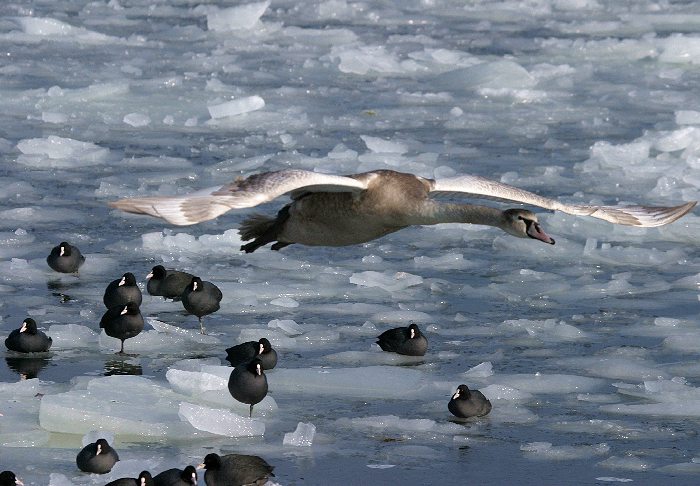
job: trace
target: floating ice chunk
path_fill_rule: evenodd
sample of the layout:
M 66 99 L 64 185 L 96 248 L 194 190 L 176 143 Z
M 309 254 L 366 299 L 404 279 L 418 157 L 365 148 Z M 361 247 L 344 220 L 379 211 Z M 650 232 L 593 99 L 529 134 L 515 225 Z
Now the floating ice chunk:
M 353 273 L 348 280 L 355 285 L 367 287 L 379 287 L 390 292 L 402 290 L 409 287 L 422 284 L 423 278 L 419 276 L 404 272 L 397 272 L 393 273 L 389 271 L 382 272 L 372 271 L 364 271 L 366 272 Z
M 700 346 L 700 335 L 696 332 L 689 332 L 667 337 L 663 341 L 663 346 L 669 349 L 686 353 L 696 353 Z
M 150 441 L 154 438 L 181 438 L 191 435 L 194 431 L 190 425 L 181 421 L 178 415 L 179 404 L 184 397 L 153 381 L 140 376 L 117 375 L 90 379 L 84 388 L 79 385 L 65 393 L 49 394 L 43 396 L 39 410 L 39 424 L 47 431 L 75 434 L 82 434 L 95 430 L 108 430 L 119 436 L 126 435 L 132 440 L 145 440 Z
M 137 477 L 142 470 L 155 471 L 159 469 L 162 461 L 162 457 L 150 457 L 142 456 L 137 459 L 125 459 L 125 456 L 130 455 L 130 451 L 126 451 L 119 446 L 120 459 L 107 474 L 99 476 L 101 481 L 111 481 L 125 477 Z
M 65 325 L 51 325 L 46 333 L 53 339 L 52 350 L 74 348 L 93 348 L 98 342 L 98 333 L 86 326 L 74 324 L 69 324 Z
M 482 362 L 463 373 L 464 378 L 484 378 L 494 375 L 492 362 Z
M 250 3 L 234 7 L 222 9 L 216 8 L 211 10 L 207 15 L 207 28 L 211 31 L 223 32 L 227 31 L 245 29 L 252 29 L 258 22 L 260 18 L 270 5 L 270 1 L 267 0 L 262 2 Z
M 298 347 L 297 341 L 294 337 L 290 337 L 282 332 L 268 328 L 243 328 L 240 333 L 238 339 L 239 342 L 256 341 L 263 337 L 267 338 L 271 343 L 274 348 L 293 349 Z
M 646 458 L 631 456 L 619 457 L 621 456 L 610 456 L 610 457 L 598 463 L 599 466 L 611 469 L 634 471 L 644 471 L 652 469 L 656 466 Z
M 193 235 L 185 233 L 156 232 L 143 234 L 141 238 L 141 248 L 148 254 L 157 256 L 165 261 L 169 261 L 168 257 L 162 255 L 169 255 L 171 260 L 173 254 L 177 254 L 182 259 L 184 255 L 189 258 L 196 257 L 202 257 L 210 255 L 230 255 L 237 251 L 238 246 L 242 243 L 236 229 L 230 229 L 221 234 L 204 234 L 197 238 Z
M 616 403 L 620 401 L 619 396 L 612 394 L 603 394 L 587 393 L 583 393 L 577 395 L 576 399 L 582 401 L 594 403 Z
M 380 333 L 376 326 L 370 321 L 366 321 L 360 326 L 340 326 L 337 328 L 342 334 L 346 334 L 356 336 L 376 336 Z
M 538 81 L 524 68 L 514 61 L 500 60 L 492 62 L 487 62 L 450 71 L 436 77 L 436 82 L 441 86 L 450 89 L 471 89 L 485 87 L 494 89 L 509 88 L 521 89 L 533 87 Z
M 259 420 L 241 416 L 226 410 L 209 408 L 184 402 L 179 406 L 179 414 L 181 418 L 187 421 L 196 429 L 201 430 L 215 434 L 230 437 L 243 437 L 260 436 L 264 435 L 265 429 L 265 424 Z
M 55 37 L 73 39 L 82 42 L 113 42 L 119 40 L 118 38 L 109 36 L 86 29 L 82 27 L 76 27 L 57 19 L 45 17 L 15 17 L 13 20 L 19 25 L 23 32 L 29 35 L 45 37 Z
M 414 265 L 418 268 L 423 268 L 447 270 L 463 270 L 478 267 L 477 263 L 464 259 L 463 254 L 455 252 L 436 257 L 432 257 L 422 256 L 414 257 Z
M 222 361 L 218 358 L 212 357 L 211 358 L 195 359 L 186 359 L 180 360 L 176 362 L 171 365 L 171 369 L 177 369 L 187 371 L 201 371 L 203 366 L 220 366 Z
M 17 148 L 22 152 L 17 158 L 17 162 L 24 165 L 45 169 L 52 168 L 70 168 L 100 165 L 105 161 L 109 153 L 108 149 L 89 142 L 85 142 L 52 135 L 45 138 L 24 139 L 17 144 Z
M 68 120 L 68 116 L 64 114 L 60 113 L 52 112 L 42 112 L 42 121 L 49 123 L 57 124 L 66 123 Z
M 614 438 L 621 438 L 626 440 L 637 439 L 647 440 L 656 438 L 661 439 L 669 439 L 684 435 L 683 433 L 673 429 L 639 424 L 637 425 L 626 423 L 619 421 L 594 419 L 569 422 L 559 422 L 553 425 L 553 430 L 582 434 L 608 435 Z
M 171 368 L 166 373 L 166 378 L 172 387 L 177 393 L 188 396 L 195 400 L 223 406 L 243 416 L 249 414 L 249 405 L 234 400 L 228 390 L 228 381 L 232 368 L 228 367 L 202 364 L 201 371 L 189 371 Z M 277 410 L 277 404 L 269 393 L 262 401 L 255 405 L 255 413 L 264 415 Z
M 402 399 L 415 397 L 421 394 L 423 389 L 427 387 L 428 383 L 423 373 L 419 370 L 384 366 L 372 366 L 368 367 L 346 368 L 279 369 L 267 375 L 270 389 L 280 392 L 329 395 L 341 397 Z
M 262 109 L 265 105 L 264 99 L 257 95 L 253 95 L 214 105 L 210 105 L 207 107 L 212 119 L 217 119 L 239 115 Z
M 304 332 L 300 325 L 293 320 L 289 319 L 275 319 L 268 322 L 268 327 L 275 329 L 279 329 L 289 336 L 298 336 Z
M 604 443 L 590 445 L 576 446 L 569 445 L 555 446 L 548 442 L 534 442 L 523 444 L 519 449 L 526 453 L 528 457 L 539 459 L 552 460 L 562 460 L 585 459 L 605 454 L 609 452 L 610 446 Z
M 220 390 L 227 389 L 228 377 L 223 377 L 216 375 L 199 371 L 189 371 L 170 368 L 166 373 L 166 378 L 174 390 L 179 393 L 187 395 L 196 395 L 211 390 Z M 229 367 L 229 375 L 231 369 Z
M 316 427 L 311 423 L 299 422 L 295 431 L 293 432 L 285 433 L 283 440 L 283 445 L 298 446 L 304 446 L 308 447 L 311 446 L 316 432 Z
M 87 445 L 95 442 L 99 439 L 105 439 L 108 443 L 113 444 L 114 442 L 114 434 L 108 431 L 98 430 L 94 430 L 87 433 L 83 436 L 81 441 L 83 447 Z
M 514 401 L 527 401 L 532 399 L 533 395 L 523 390 L 502 385 L 491 384 L 485 387 L 480 388 L 480 391 L 491 401 L 497 400 Z
M 592 356 L 588 357 L 560 358 L 558 362 L 574 369 L 580 370 L 593 375 L 608 378 L 636 380 L 640 380 L 656 378 L 661 376 L 665 377 L 666 373 L 658 368 L 657 364 L 636 356 Z
M 151 123 L 151 119 L 148 115 L 141 113 L 129 113 L 123 117 L 123 122 L 134 127 L 142 127 L 147 126 Z
M 662 473 L 675 475 L 682 474 L 692 474 L 697 475 L 700 471 L 700 462 L 694 459 L 690 462 L 672 464 L 661 467 L 654 470 Z
M 628 415 L 639 415 L 669 417 L 700 417 L 700 400 L 694 401 L 686 401 L 678 403 L 667 403 L 669 402 L 650 404 L 627 405 L 619 404 L 601 406 L 600 410 L 604 412 Z
M 658 58 L 662 62 L 686 64 L 698 64 L 700 57 L 700 38 L 695 36 L 688 36 L 681 34 L 674 34 L 664 39 L 661 43 L 662 50 Z
M 605 476 L 606 477 L 598 477 L 594 478 L 598 481 L 605 482 L 632 482 L 635 480 L 628 478 L 609 477 Z
M 187 329 L 165 323 L 153 318 L 148 317 L 144 320 L 156 330 L 152 331 L 143 331 L 136 336 L 127 340 L 125 346 L 129 352 L 142 353 L 150 353 L 162 350 L 173 351 L 177 349 L 183 350 L 187 348 L 188 343 L 195 343 L 213 345 L 219 345 L 221 342 L 217 337 L 208 335 L 202 335 L 199 329 Z M 100 333 L 98 341 L 101 348 L 118 350 L 120 346 L 120 340 L 106 335 L 104 330 Z
M 367 135 L 361 135 L 360 138 L 362 139 L 369 150 L 376 153 L 393 153 L 402 154 L 408 152 L 408 147 L 403 143 L 384 139 Z
M 632 142 L 623 144 L 613 144 L 603 141 L 597 142 L 590 148 L 590 159 L 580 165 L 580 167 L 585 173 L 591 169 L 597 170 L 600 168 L 610 167 L 634 170 L 640 169 L 640 165 L 645 165 L 649 156 L 651 148 L 651 141 L 642 139 L 639 139 Z
M 600 388 L 605 385 L 605 380 L 575 375 L 534 373 L 532 374 L 496 375 L 495 381 L 501 384 L 517 388 L 526 392 L 548 394 L 561 394 L 591 391 Z
M 274 299 L 270 301 L 270 304 L 282 307 L 292 308 L 299 307 L 300 304 L 297 301 L 290 297 L 279 297 L 281 298 Z
M 319 19 L 350 19 L 356 11 L 361 10 L 354 4 L 350 5 L 344 0 L 327 0 L 317 4 L 317 14 Z
M 671 132 L 663 133 L 661 137 L 654 143 L 654 148 L 662 152 L 671 152 L 685 149 L 692 144 L 697 146 L 700 136 L 700 130 L 696 127 L 684 127 Z
M 573 326 L 562 321 L 557 322 L 556 319 L 537 320 L 519 319 L 514 320 L 506 320 L 498 327 L 509 329 L 516 329 L 525 331 L 528 335 L 544 341 L 574 341 L 587 337 L 586 333 Z
M 358 46 L 338 45 L 332 47 L 328 57 L 333 60 L 338 60 L 338 67 L 341 72 L 361 75 L 365 75 L 370 73 L 387 74 L 395 73 L 394 74 L 414 72 L 417 70 L 417 62 L 410 60 L 400 61 L 396 55 L 387 52 L 385 46 Z
M 667 328 L 673 328 L 680 327 L 684 321 L 680 320 L 682 319 L 670 318 L 659 317 L 655 318 L 653 322 L 655 326 Z

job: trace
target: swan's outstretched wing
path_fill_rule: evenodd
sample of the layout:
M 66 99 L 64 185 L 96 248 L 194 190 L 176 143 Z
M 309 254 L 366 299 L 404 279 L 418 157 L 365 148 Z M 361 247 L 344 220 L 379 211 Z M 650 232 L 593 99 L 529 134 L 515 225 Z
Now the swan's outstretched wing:
M 460 193 L 469 196 L 528 204 L 552 210 L 562 211 L 569 214 L 590 216 L 608 221 L 616 224 L 645 227 L 652 227 L 666 225 L 678 219 L 690 211 L 698 203 L 695 201 L 672 207 L 579 205 L 567 204 L 548 198 L 502 183 L 477 176 L 464 175 L 448 178 L 435 180 L 432 185 L 431 194 L 438 193 Z
M 354 192 L 366 189 L 366 183 L 363 179 L 324 174 L 301 170 L 284 170 L 280 171 L 256 174 L 244 179 L 240 178 L 227 185 L 205 189 L 180 196 L 132 198 L 118 200 L 110 203 L 111 206 L 131 213 L 146 214 L 162 218 L 174 225 L 189 225 L 212 219 L 232 209 L 253 207 L 289 193 L 293 198 L 309 192 Z

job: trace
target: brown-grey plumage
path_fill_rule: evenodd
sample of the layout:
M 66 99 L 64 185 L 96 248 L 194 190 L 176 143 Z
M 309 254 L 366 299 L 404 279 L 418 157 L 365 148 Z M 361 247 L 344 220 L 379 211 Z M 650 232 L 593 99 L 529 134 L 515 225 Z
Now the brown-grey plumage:
M 458 386 L 457 390 L 452 396 L 448 404 L 448 410 L 454 415 L 461 418 L 486 416 L 492 410 L 492 403 L 478 390 L 471 390 L 463 384 Z
M 146 471 L 142 471 L 137 478 L 120 478 L 113 481 L 104 486 L 154 486 L 154 481 L 150 472 Z
M 269 340 L 262 337 L 259 341 L 250 341 L 239 344 L 226 349 L 227 355 L 226 359 L 230 362 L 231 366 L 236 366 L 247 363 L 256 357 L 261 360 L 264 370 L 271 370 L 277 365 L 277 352 L 273 349 Z
M 0 486 L 23 486 L 23 482 L 18 478 L 16 476 L 14 472 L 5 470 L 5 471 L 0 472 Z
M 258 456 L 237 454 L 230 454 L 222 456 L 215 453 L 209 453 L 204 459 L 203 463 L 197 467 L 205 469 L 204 479 L 207 486 L 237 486 L 252 485 L 261 486 L 268 482 L 269 477 L 274 476 L 273 471 L 274 467 Z
M 197 473 L 194 466 L 189 465 L 182 470 L 175 468 L 169 469 L 158 474 L 153 478 L 155 486 L 196 486 L 197 482 Z
M 124 354 L 124 340 L 137 336 L 144 328 L 144 321 L 139 308 L 135 303 L 129 303 L 125 305 L 113 307 L 107 310 L 102 317 L 100 323 L 100 328 L 104 328 L 107 335 L 121 340 L 121 346 L 119 354 Z
M 243 403 L 250 404 L 250 412 L 249 416 L 252 418 L 253 406 L 264 399 L 268 390 L 268 382 L 260 359 L 256 358 L 248 363 L 235 367 L 231 372 L 228 383 L 228 389 L 233 398 Z
M 36 323 L 33 318 L 26 318 L 23 322 L 21 327 L 12 331 L 6 339 L 5 344 L 9 350 L 25 353 L 38 352 L 43 352 L 48 351 L 52 344 L 52 338 L 48 336 L 43 332 L 38 330 Z
M 425 355 L 428 345 L 427 339 L 420 331 L 418 327 L 415 323 L 411 323 L 408 327 L 402 327 L 390 329 L 384 332 L 378 337 L 377 343 L 383 351 L 394 352 L 398 354 L 414 356 L 421 356 Z
M 215 285 L 207 281 L 203 281 L 198 277 L 193 277 L 190 283 L 182 293 L 181 298 L 182 303 L 187 312 L 198 317 L 200 326 L 200 332 L 205 335 L 205 329 L 202 322 L 202 317 L 213 313 L 219 310 L 223 295 L 219 288 Z
M 79 452 L 76 458 L 76 463 L 79 469 L 84 472 L 100 474 L 108 473 L 119 459 L 117 452 L 113 449 L 105 439 L 101 438 L 95 442 L 87 445 Z
M 135 277 L 132 272 L 127 272 L 122 277 L 111 282 L 106 288 L 103 298 L 103 302 L 106 308 L 125 305 L 132 302 L 139 306 L 142 304 L 142 294 L 137 284 Z
M 223 186 L 205 189 L 181 196 L 132 198 L 111 202 L 112 206 L 128 212 L 155 216 L 177 225 L 188 225 L 212 219 L 232 209 L 254 207 L 288 193 L 293 201 L 279 212 L 275 218 L 255 214 L 242 223 L 240 230 L 242 240 L 254 240 L 241 248 L 249 253 L 272 241 L 274 251 L 294 243 L 319 246 L 342 246 L 366 242 L 412 225 L 428 225 L 442 223 L 468 223 L 495 226 L 514 236 L 537 239 L 551 245 L 555 242 L 540 227 L 536 216 L 531 211 L 519 209 L 501 210 L 484 206 L 438 202 L 431 197 L 442 194 L 453 194 L 527 204 L 580 216 L 590 216 L 618 224 L 645 227 L 661 226 L 673 222 L 691 210 L 697 202 L 670 207 L 581 205 L 563 203 L 506 184 L 476 176 L 466 175 L 434 180 L 390 170 L 381 170 L 345 176 L 330 175 L 301 170 L 287 170 L 257 174 Z
M 161 264 L 153 267 L 151 271 L 147 276 L 148 281 L 147 286 L 147 290 L 150 295 L 157 296 L 161 296 L 175 300 L 180 300 L 181 296 L 185 289 L 191 282 L 195 276 L 189 273 L 170 269 L 165 269 Z
M 47 262 L 50 268 L 57 272 L 64 273 L 77 273 L 80 266 L 85 262 L 85 256 L 83 256 L 78 248 L 64 241 L 52 249 L 51 252 L 47 258 Z

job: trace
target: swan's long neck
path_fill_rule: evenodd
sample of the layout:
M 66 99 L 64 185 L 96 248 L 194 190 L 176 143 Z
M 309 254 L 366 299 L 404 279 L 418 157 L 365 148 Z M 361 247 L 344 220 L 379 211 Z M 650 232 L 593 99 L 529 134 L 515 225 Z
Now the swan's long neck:
M 447 203 L 443 203 L 431 201 L 423 206 L 415 224 L 427 225 L 445 223 L 465 223 L 494 226 L 502 229 L 505 223 L 503 213 L 501 210 L 495 208 L 476 205 Z

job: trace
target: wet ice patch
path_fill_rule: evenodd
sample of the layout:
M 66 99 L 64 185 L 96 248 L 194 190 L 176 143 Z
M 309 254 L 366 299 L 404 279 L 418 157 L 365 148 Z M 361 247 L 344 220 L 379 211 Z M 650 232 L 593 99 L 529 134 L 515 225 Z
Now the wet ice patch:
M 335 421 L 340 426 L 369 432 L 396 433 L 412 436 L 427 434 L 435 434 L 450 435 L 462 433 L 464 429 L 462 425 L 451 423 L 439 423 L 430 419 L 411 419 L 403 418 L 393 415 L 386 415 L 384 416 L 373 416 L 353 418 L 341 418 Z
M 99 334 L 92 329 L 86 326 L 77 324 L 70 324 L 62 325 L 57 324 L 49 326 L 47 334 L 53 339 L 52 350 L 76 348 L 93 348 L 98 342 Z
M 548 319 L 539 321 L 524 319 L 518 319 L 516 320 L 506 320 L 498 327 L 507 330 L 515 330 L 523 332 L 529 336 L 546 342 L 551 341 L 555 342 L 566 341 L 574 341 L 586 338 L 587 334 L 574 326 L 555 319 Z
M 423 280 L 422 277 L 404 272 L 388 272 L 366 271 L 365 272 L 353 273 L 350 277 L 349 281 L 355 285 L 367 287 L 378 287 L 389 292 L 393 292 L 405 289 L 414 286 L 422 284 Z
M 348 365 L 362 365 L 366 366 L 387 365 L 404 365 L 415 364 L 425 362 L 426 358 L 421 356 L 407 356 L 389 352 L 379 351 L 370 352 L 368 351 L 344 351 L 324 356 L 324 358 L 327 362 Z
M 597 390 L 605 385 L 605 380 L 576 375 L 536 373 L 532 374 L 498 375 L 492 380 L 498 384 L 502 384 L 535 394 L 554 394 L 577 393 Z
M 268 374 L 268 381 L 270 388 L 278 392 L 330 395 L 338 397 L 361 398 L 376 398 L 405 399 L 417 396 L 421 393 L 421 389 L 428 386 L 428 382 L 422 372 L 418 370 L 383 366 L 369 366 L 368 367 L 346 368 L 275 369 L 274 373 Z
M 566 460 L 587 459 L 598 456 L 607 454 L 610 450 L 609 444 L 602 443 L 591 445 L 583 445 L 579 446 L 573 445 L 565 445 L 555 446 L 551 443 L 547 442 L 532 442 L 521 445 L 520 450 L 524 452 L 526 457 L 534 459 L 549 460 Z

